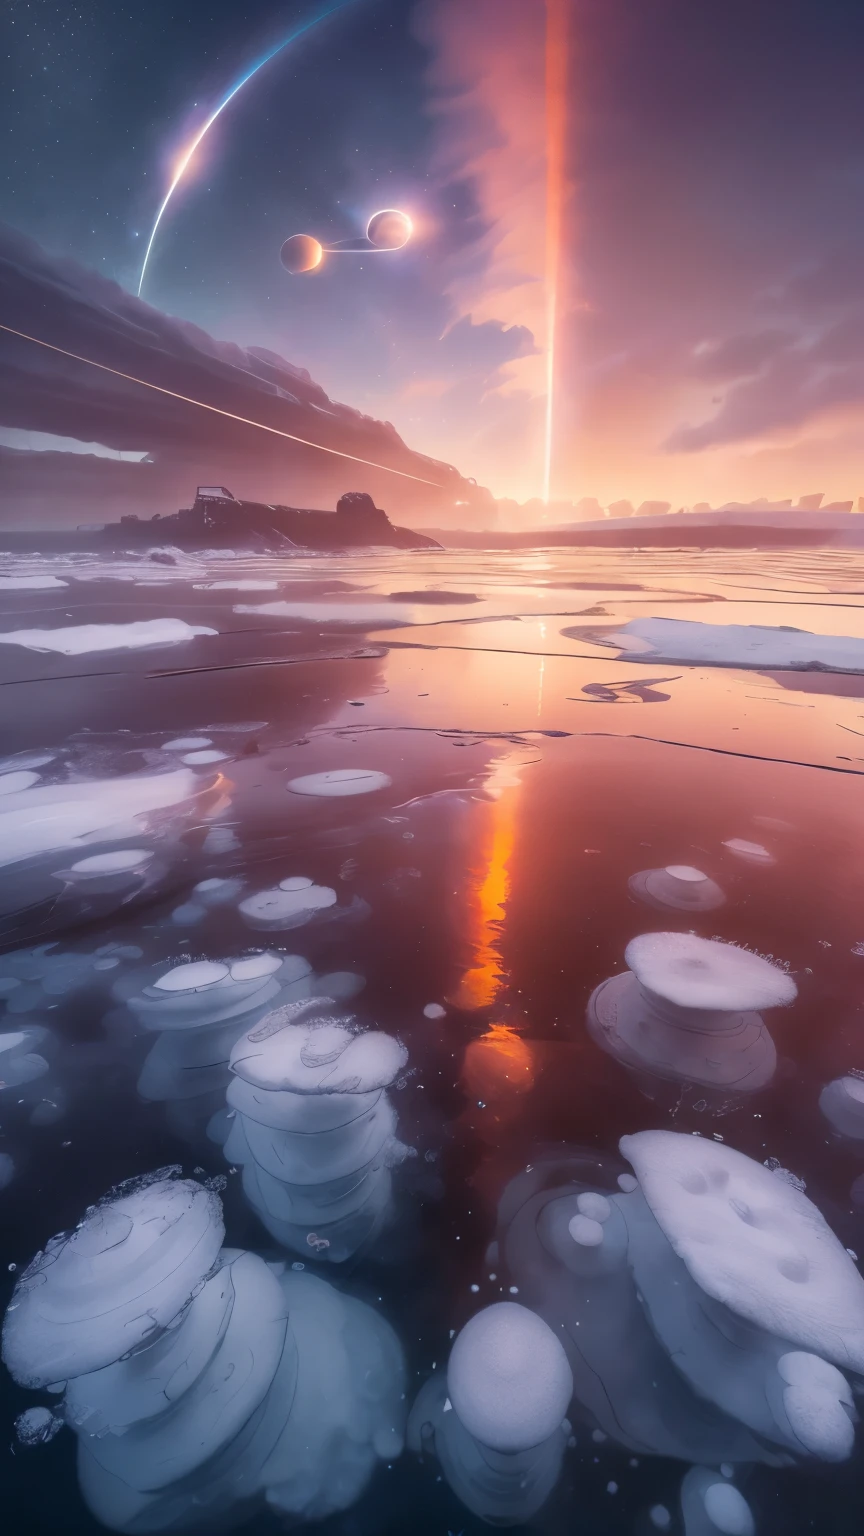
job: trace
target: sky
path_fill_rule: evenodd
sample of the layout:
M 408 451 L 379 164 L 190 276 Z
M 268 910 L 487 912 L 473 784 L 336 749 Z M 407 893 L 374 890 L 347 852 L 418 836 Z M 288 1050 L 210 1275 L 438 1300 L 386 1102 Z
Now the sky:
M 864 13 L 860 0 L 558 0 L 566 13 L 566 109 L 560 158 L 551 493 L 555 499 L 665 499 L 676 505 L 824 492 L 828 501 L 864 495 L 864 94 L 860 87 Z M 549 108 L 545 83 L 545 0 L 352 0 L 275 58 L 235 97 L 206 138 L 158 231 L 143 298 L 225 341 L 271 349 L 310 373 L 330 396 L 393 424 L 413 448 L 450 462 L 500 496 L 524 500 L 542 493 L 550 336 L 548 221 Z M 107 0 L 7 0 L 0 20 L 0 220 L 135 291 L 148 235 L 180 150 L 235 81 L 317 7 L 308 0 L 153 0 L 143 9 Z M 368 215 L 384 205 L 405 208 L 415 222 L 415 238 L 399 255 L 334 257 L 311 275 L 291 278 L 278 264 L 281 241 L 300 230 L 331 241 L 362 235 Z

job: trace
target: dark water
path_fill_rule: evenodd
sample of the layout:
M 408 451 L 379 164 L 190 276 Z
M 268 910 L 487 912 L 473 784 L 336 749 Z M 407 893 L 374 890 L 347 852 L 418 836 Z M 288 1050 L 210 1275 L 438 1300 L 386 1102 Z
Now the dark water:
M 4 591 L 4 633 L 173 619 L 214 631 L 153 648 L 49 651 L 39 633 L 1 647 L 4 773 L 25 774 L 0 801 L 0 987 L 7 999 L 4 1039 L 26 1031 L 41 1064 L 22 1082 L 20 1041 L 0 1095 L 0 1150 L 15 1167 L 0 1197 L 4 1307 L 22 1270 L 52 1234 L 72 1229 L 111 1187 L 167 1166 L 215 1188 L 223 1204 L 227 1245 L 312 1273 L 386 1318 L 404 1355 L 406 1409 L 434 1372 L 445 1373 L 453 1337 L 480 1308 L 524 1294 L 501 1257 L 487 1257 L 504 1189 L 528 1168 L 550 1188 L 617 1191 L 620 1136 L 656 1128 L 700 1136 L 791 1172 L 847 1250 L 864 1255 L 864 1211 L 849 1194 L 864 1165 L 864 1140 L 836 1134 L 818 1107 L 823 1085 L 864 1067 L 864 677 L 854 673 L 622 661 L 608 639 L 634 618 L 668 616 L 714 624 L 781 626 L 861 639 L 864 571 L 849 554 L 567 554 L 527 556 L 409 555 L 285 562 L 213 559 L 86 564 L 24 562 L 6 573 L 67 583 Z M 316 978 L 338 976 L 335 1011 L 398 1039 L 408 1056 L 386 1089 L 401 1149 L 378 1220 L 350 1230 L 343 1262 L 277 1240 L 244 1194 L 242 1170 L 213 1136 L 230 1074 L 193 1094 L 180 1056 L 147 1097 L 138 1085 L 160 1031 L 134 1009 L 144 990 L 181 963 L 249 958 L 302 956 Z M 717 1098 L 667 1074 L 634 1076 L 587 1033 L 586 1006 L 595 986 L 625 969 L 624 949 L 634 936 L 663 930 L 728 941 L 782 964 L 798 986 L 794 1004 L 765 1013 L 778 1060 L 762 1092 Z M 523 1523 L 543 1533 L 745 1530 L 683 1520 L 678 1496 L 687 1461 L 614 1439 L 578 1400 L 559 1474 L 548 1500 Z M 788 1451 L 782 1456 L 703 1463 L 742 1492 L 759 1534 L 858 1531 L 863 1513 L 860 1449 L 838 1463 Z M 63 1533 L 101 1529 L 79 1493 L 72 1428 L 33 1448 L 19 1442 L 16 1416 L 60 1398 L 17 1385 L 1 1374 L 5 1513 L 10 1531 Z M 361 1492 L 319 1526 L 327 1532 L 478 1532 L 485 1523 L 451 1488 L 428 1438 L 424 1454 L 380 1455 Z M 693 865 L 722 887 L 726 904 L 702 913 L 640 905 L 627 886 L 636 871 Z M 336 897 L 292 928 L 251 927 L 240 903 L 300 876 Z M 384 776 L 372 792 L 334 797 L 293 792 L 293 780 L 346 769 Z M 292 1523 L 256 1495 L 232 1508 L 237 1525 L 262 1534 Z M 158 1529 L 230 1529 L 183 1500 Z M 119 849 L 141 857 L 112 874 L 73 866 Z M 282 994 L 238 1014 L 238 1037 L 287 999 Z M 755 864 L 725 845 L 738 838 L 763 848 Z

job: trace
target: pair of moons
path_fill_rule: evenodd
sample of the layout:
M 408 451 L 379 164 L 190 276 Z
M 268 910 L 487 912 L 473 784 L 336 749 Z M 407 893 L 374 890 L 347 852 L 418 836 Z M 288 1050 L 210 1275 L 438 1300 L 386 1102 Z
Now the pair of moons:
M 398 251 L 407 245 L 413 232 L 412 221 L 408 215 L 398 209 L 384 209 L 373 214 L 368 221 L 365 236 L 336 242 L 325 245 L 313 236 L 301 233 L 290 236 L 281 246 L 280 259 L 283 267 L 294 276 L 315 270 L 322 265 L 325 254 L 352 254 L 357 255 Z

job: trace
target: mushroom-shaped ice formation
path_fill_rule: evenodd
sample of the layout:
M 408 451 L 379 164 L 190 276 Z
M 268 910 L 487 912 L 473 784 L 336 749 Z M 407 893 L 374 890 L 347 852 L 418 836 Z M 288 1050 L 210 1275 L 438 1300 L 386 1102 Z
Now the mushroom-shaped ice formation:
M 681 1506 L 684 1522 L 685 1536 L 755 1536 L 756 1528 L 750 1507 L 735 1485 L 705 1467 L 692 1467 L 686 1475 L 681 1487 Z
M 220 1202 L 210 1191 L 193 1182 L 156 1178 L 91 1208 L 74 1232 L 53 1237 L 22 1274 L 5 1315 L 2 1350 L 4 1362 L 18 1383 L 37 1389 L 103 1368 L 154 1336 L 177 1316 L 197 1283 L 212 1267 L 224 1236 Z
M 288 930 L 307 924 L 320 912 L 335 905 L 338 898 L 334 889 L 314 884 L 308 877 L 294 876 L 281 881 L 278 887 L 257 892 L 239 903 L 239 911 L 249 926 L 261 930 Z
M 312 975 L 308 962 L 300 956 L 266 952 L 220 961 L 185 962 L 163 972 L 126 1000 L 128 1008 L 146 1029 L 160 1032 L 144 1063 L 138 1082 L 139 1093 L 147 1100 L 170 1103 L 172 1124 L 183 1135 L 199 1134 L 212 1114 L 222 1107 L 229 1080 L 229 1055 L 239 1036 L 277 1000 L 295 1000 L 310 995 Z
M 715 1463 L 778 1460 L 750 1432 L 689 1386 L 656 1336 L 640 1300 L 629 1257 L 628 1226 L 617 1181 L 617 1169 L 593 1154 L 573 1152 L 553 1161 L 535 1163 L 507 1186 L 500 1203 L 496 1266 L 499 1278 L 518 1287 L 519 1301 L 542 1317 L 565 1348 L 575 1386 L 571 1414 L 633 1452 Z
M 474 1316 L 458 1335 L 452 1349 L 445 1382 L 432 1377 L 420 1393 L 409 1420 L 409 1443 L 416 1450 L 437 1455 L 450 1485 L 471 1511 L 497 1525 L 521 1524 L 538 1512 L 556 1484 L 570 1428 L 565 1418 L 573 1389 L 573 1378 L 563 1346 L 547 1324 L 523 1305 L 506 1302 L 492 1305 Z
M 820 1095 L 819 1106 L 823 1114 L 836 1132 L 848 1138 L 858 1140 L 864 1139 L 864 1075 L 850 1073 L 827 1084 Z
M 628 884 L 631 894 L 648 906 L 662 910 L 676 910 L 684 912 L 698 912 L 712 910 L 724 905 L 726 898 L 720 886 L 696 867 L 684 865 L 671 865 L 661 868 L 641 871 L 629 877 Z
M 733 838 L 724 841 L 722 846 L 729 850 L 734 856 L 743 861 L 756 865 L 768 866 L 776 862 L 772 853 L 762 845 L 742 838 Z
M 334 1000 L 320 997 L 283 1005 L 240 1038 L 232 1052 L 228 1106 L 235 1113 L 223 1151 L 229 1162 L 243 1166 L 243 1189 L 266 1228 L 283 1246 L 301 1254 L 337 1263 L 349 1257 L 384 1224 L 391 1204 L 391 1168 L 409 1152 L 396 1138 L 396 1114 L 385 1091 L 406 1063 L 408 1053 L 398 1041 L 381 1032 L 359 1032 L 352 1017 L 334 1014 Z
M 266 1502 L 300 1520 L 322 1518 L 346 1509 L 362 1491 L 378 1460 L 401 1452 L 405 1381 L 402 1353 L 390 1327 L 365 1304 L 338 1293 L 323 1280 L 269 1264 L 253 1253 L 218 1248 L 223 1234 L 220 1200 L 198 1184 L 155 1176 L 94 1208 L 73 1235 L 53 1239 L 21 1279 L 8 1309 L 3 1338 L 3 1357 L 18 1381 L 65 1391 L 61 1415 L 77 1435 L 79 1480 L 86 1503 L 99 1522 L 118 1532 L 228 1529 Z
M 640 1189 L 614 1197 L 627 1224 L 629 1260 L 655 1335 L 696 1390 L 762 1437 L 797 1453 L 831 1461 L 845 1460 L 853 1448 L 855 1415 L 851 1391 L 841 1370 L 864 1371 L 864 1282 L 847 1252 L 804 1192 L 727 1145 L 668 1131 L 646 1131 L 622 1139 L 621 1151 L 633 1164 Z
M 654 933 L 635 937 L 624 951 L 629 970 L 600 984 L 588 1002 L 587 1028 L 599 1045 L 638 1076 L 694 1083 L 725 1095 L 756 1091 L 771 1081 L 776 1065 L 776 1050 L 757 1009 L 787 1005 L 797 996 L 795 982 L 781 967 L 734 945 L 686 934 Z

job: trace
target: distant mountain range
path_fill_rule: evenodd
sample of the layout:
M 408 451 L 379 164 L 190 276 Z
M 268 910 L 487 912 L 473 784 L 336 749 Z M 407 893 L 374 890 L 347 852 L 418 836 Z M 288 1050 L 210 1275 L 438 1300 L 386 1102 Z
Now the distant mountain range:
M 93 454 L 46 452 L 0 447 L 0 519 L 5 526 L 58 526 L 106 516 L 168 512 L 189 501 L 190 487 L 202 480 L 231 484 L 244 499 L 331 508 L 347 490 L 369 491 L 377 503 L 403 520 L 481 526 L 495 517 L 492 495 L 449 465 L 414 452 L 390 425 L 330 399 L 305 371 L 270 351 L 220 342 L 196 326 L 161 313 L 100 275 L 49 253 L 15 230 L 0 225 L 0 323 L 148 383 L 384 467 L 375 468 L 295 443 L 173 398 L 0 331 L 0 426 L 40 432 L 148 456 L 142 463 Z

